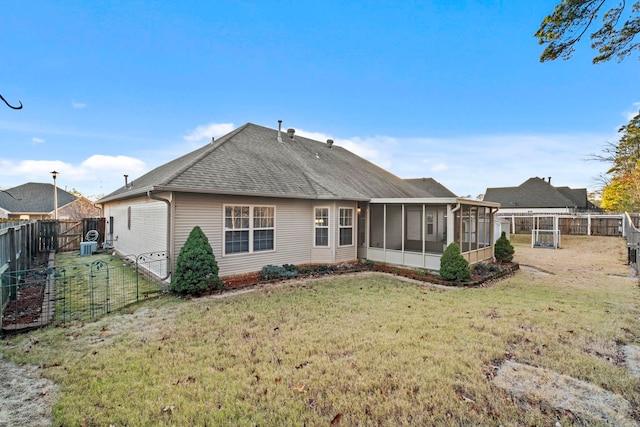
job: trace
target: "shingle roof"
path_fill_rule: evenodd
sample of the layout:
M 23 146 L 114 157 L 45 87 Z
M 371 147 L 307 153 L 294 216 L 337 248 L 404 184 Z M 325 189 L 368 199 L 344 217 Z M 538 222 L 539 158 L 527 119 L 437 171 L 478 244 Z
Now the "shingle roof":
M 515 187 L 487 188 L 483 200 L 501 203 L 503 208 L 558 208 L 572 207 L 587 208 L 587 200 L 586 189 L 571 189 L 568 187 L 555 187 L 542 179 L 538 178 L 530 178 L 519 186 Z
M 454 193 L 433 178 L 416 178 L 412 179 L 405 179 L 405 181 L 417 187 L 422 189 L 430 194 L 434 197 L 457 197 Z
M 130 182 L 129 188 L 122 187 L 98 201 L 103 202 L 140 195 L 150 190 L 200 192 L 224 194 L 238 194 L 293 198 L 322 199 L 365 200 L 375 198 L 431 197 L 429 193 L 413 186 L 396 176 L 339 146 L 330 147 L 325 143 L 296 135 L 292 141 L 284 131 L 281 136 L 282 142 L 278 142 L 278 130 L 248 123 L 215 141 L 161 166 Z
M 48 213 L 54 211 L 54 185 L 46 183 L 35 183 L 31 182 L 5 190 L 0 193 L 0 207 L 11 213 Z M 57 187 L 57 196 L 58 208 L 62 207 L 75 200 L 76 196 Z

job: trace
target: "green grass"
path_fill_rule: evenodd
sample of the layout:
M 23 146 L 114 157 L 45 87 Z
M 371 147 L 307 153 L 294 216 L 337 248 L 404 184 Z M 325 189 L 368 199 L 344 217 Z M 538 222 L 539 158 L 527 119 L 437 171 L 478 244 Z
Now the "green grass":
M 235 426 L 328 425 L 337 417 L 342 425 L 551 425 L 562 415 L 532 404 L 526 407 L 491 384 L 496 365 L 506 358 L 546 368 L 590 382 L 620 394 L 637 407 L 640 401 L 639 382 L 614 361 L 619 344 L 638 342 L 640 291 L 634 281 L 593 279 L 590 287 L 564 286 L 557 275 L 535 277 L 523 271 L 488 288 L 442 291 L 376 274 L 291 283 L 227 297 L 184 301 L 165 296 L 96 322 L 42 330 L 6 339 L 0 350 L 2 357 L 42 366 L 44 374 L 62 385 L 62 395 L 54 407 L 55 425 L 231 425 Z
M 55 255 L 56 269 L 59 278 L 57 282 L 56 295 L 59 299 L 56 306 L 56 322 L 65 322 L 72 319 L 83 319 L 96 317 L 142 299 L 147 295 L 158 291 L 159 286 L 142 275 L 136 276 L 135 267 L 127 263 L 117 256 L 104 253 L 86 257 L 76 254 L 63 253 Z

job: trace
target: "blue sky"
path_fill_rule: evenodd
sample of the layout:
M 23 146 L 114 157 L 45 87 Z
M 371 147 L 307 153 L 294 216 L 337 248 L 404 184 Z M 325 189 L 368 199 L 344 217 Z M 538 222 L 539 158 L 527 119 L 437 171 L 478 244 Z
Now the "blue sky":
M 277 128 L 277 120 L 303 134 L 323 140 L 330 137 L 343 146 L 403 178 L 433 177 L 459 195 L 475 197 L 489 187 L 516 186 L 533 176 L 553 177 L 552 184 L 592 190 L 600 186 L 595 179 L 607 166 L 584 158 L 601 151 L 605 143 L 617 141 L 617 130 L 639 109 L 638 59 L 631 57 L 621 63 L 590 64 L 593 52 L 585 39 L 572 60 L 541 64 L 538 59 L 542 49 L 533 35 L 544 16 L 551 12 L 556 0 L 518 1 L 307 1 L 19 1 L 0 0 L 0 58 L 0 92 L 11 103 L 23 102 L 24 109 L 14 111 L 0 104 L 0 188 L 8 188 L 28 182 L 52 182 L 50 171 L 59 171 L 58 186 L 77 190 L 92 198 L 113 191 L 124 184 L 123 173 L 131 180 L 248 122 Z

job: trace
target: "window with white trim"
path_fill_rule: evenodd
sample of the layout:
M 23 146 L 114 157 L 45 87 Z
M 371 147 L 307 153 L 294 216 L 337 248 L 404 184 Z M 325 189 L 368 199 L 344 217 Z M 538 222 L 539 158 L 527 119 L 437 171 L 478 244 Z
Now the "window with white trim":
M 339 246 L 349 246 L 353 245 L 353 228 L 354 208 L 339 208 Z
M 269 206 L 227 205 L 224 208 L 225 213 L 224 224 L 224 254 L 248 253 L 263 251 L 274 250 L 275 246 L 275 207 Z
M 329 207 L 315 207 L 314 224 L 314 247 L 329 247 Z
M 258 206 L 253 208 L 253 252 L 257 251 L 274 250 L 274 207 Z

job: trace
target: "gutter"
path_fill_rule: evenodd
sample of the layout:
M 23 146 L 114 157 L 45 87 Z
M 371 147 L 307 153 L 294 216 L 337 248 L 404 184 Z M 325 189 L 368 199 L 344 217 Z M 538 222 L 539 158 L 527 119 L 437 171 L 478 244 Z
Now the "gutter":
M 151 190 L 147 191 L 147 196 L 151 199 L 161 201 L 167 203 L 167 220 L 166 231 L 167 247 L 166 249 L 168 262 L 167 269 L 167 275 L 160 280 L 165 281 L 171 276 L 171 272 L 173 264 L 173 260 L 171 256 L 171 240 L 172 242 L 171 233 L 171 226 L 172 222 L 171 217 L 171 201 L 167 199 L 162 198 L 153 194 Z

